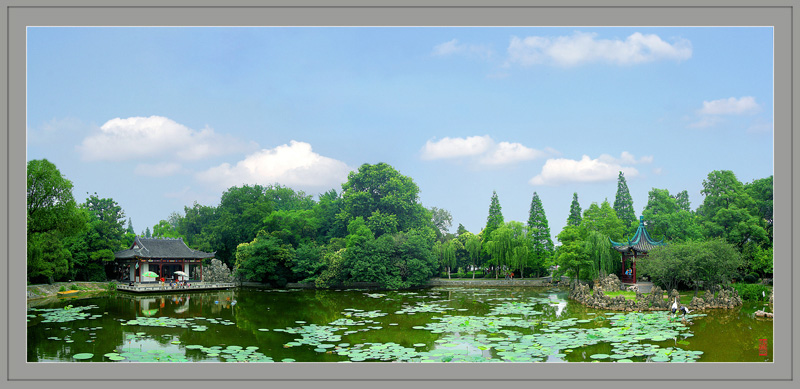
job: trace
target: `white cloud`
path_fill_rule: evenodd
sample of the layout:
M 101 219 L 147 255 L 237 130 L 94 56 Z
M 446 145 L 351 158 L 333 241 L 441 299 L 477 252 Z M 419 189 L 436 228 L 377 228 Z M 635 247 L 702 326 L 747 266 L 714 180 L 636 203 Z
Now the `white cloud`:
M 497 143 L 488 135 L 474 136 L 463 138 L 452 138 L 446 137 L 438 141 L 427 141 L 421 152 L 421 158 L 425 160 L 462 158 L 467 157 L 476 157 L 479 164 L 488 165 L 505 165 L 559 154 L 553 148 L 547 148 L 543 151 L 527 147 L 520 143 L 502 142 Z
M 512 37 L 508 50 L 509 57 L 508 62 L 528 66 L 539 64 L 549 64 L 566 67 L 582 65 L 588 63 L 608 63 L 618 65 L 630 65 L 663 60 L 670 60 L 681 61 L 690 58 L 692 54 L 691 42 L 684 39 L 677 39 L 671 44 L 662 40 L 658 35 L 635 33 L 622 40 L 597 39 L 597 33 L 574 32 L 571 36 L 548 37 L 532 36 L 522 38 Z
M 343 162 L 314 153 L 310 144 L 292 140 L 289 145 L 285 144 L 271 149 L 264 149 L 249 155 L 234 166 L 227 163 L 209 169 L 195 175 L 197 180 L 223 188 L 236 185 L 251 184 L 265 184 L 278 183 L 302 190 L 327 189 L 345 182 L 351 169 Z
M 750 96 L 746 96 L 738 99 L 733 97 L 729 98 L 703 102 L 703 108 L 698 111 L 699 114 L 704 115 L 731 115 L 752 114 L 760 111 L 760 106 L 756 102 L 754 97 Z
M 725 99 L 721 99 L 710 101 L 703 101 L 703 107 L 696 112 L 698 116 L 697 121 L 690 123 L 687 127 L 694 128 L 705 128 L 712 127 L 724 121 L 723 117 L 733 115 L 751 115 L 760 112 L 761 107 L 752 96 L 746 96 L 739 98 L 732 97 Z
M 633 155 L 624 151 L 619 158 L 604 154 L 595 160 L 584 154 L 580 160 L 575 160 L 563 158 L 548 159 L 545 163 L 540 174 L 532 178 L 529 183 L 533 185 L 544 185 L 555 186 L 566 183 L 579 182 L 603 182 L 616 180 L 621 170 L 627 178 L 637 177 L 640 172 L 629 164 L 652 163 L 654 157 L 650 156 L 641 157 L 637 160 Z
M 427 160 L 453 158 L 468 156 L 472 156 L 482 154 L 488 150 L 494 143 L 490 136 L 486 135 L 484 136 L 473 136 L 465 138 L 452 138 L 446 137 L 438 141 L 427 141 L 422 150 L 421 158 Z
M 144 117 L 116 118 L 108 121 L 99 128 L 99 132 L 86 137 L 77 148 L 85 161 L 113 161 L 143 158 L 194 160 L 246 150 L 253 147 L 228 136 L 218 134 L 212 129 L 207 127 L 199 131 L 191 129 L 166 117 L 152 116 Z
M 181 165 L 177 163 L 161 163 L 157 164 L 138 164 L 134 170 L 134 174 L 142 176 L 155 177 L 164 177 L 174 175 L 183 172 L 183 169 Z
M 500 142 L 493 150 L 480 159 L 482 163 L 493 165 L 506 164 L 530 160 L 546 156 L 546 152 L 541 151 L 529 148 L 519 143 Z

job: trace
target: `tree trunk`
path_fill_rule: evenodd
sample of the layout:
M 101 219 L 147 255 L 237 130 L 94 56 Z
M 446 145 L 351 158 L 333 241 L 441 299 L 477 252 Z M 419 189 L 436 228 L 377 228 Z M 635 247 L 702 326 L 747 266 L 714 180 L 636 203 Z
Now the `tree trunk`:
M 450 268 L 448 265 L 447 269 L 448 273 L 448 279 L 451 279 L 450 272 Z

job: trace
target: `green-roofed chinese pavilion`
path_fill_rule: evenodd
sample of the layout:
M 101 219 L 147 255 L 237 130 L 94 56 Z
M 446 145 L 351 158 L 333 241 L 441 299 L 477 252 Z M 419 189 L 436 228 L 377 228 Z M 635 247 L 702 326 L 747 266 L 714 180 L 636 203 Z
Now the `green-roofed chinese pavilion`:
M 640 216 L 640 223 L 634 236 L 626 242 L 617 242 L 611 241 L 612 247 L 621 253 L 622 259 L 622 273 L 618 276 L 623 283 L 636 283 L 636 260 L 640 258 L 646 257 L 649 252 L 656 246 L 661 246 L 666 244 L 663 240 L 659 241 L 653 240 L 647 231 L 644 223 L 643 216 Z M 630 268 L 632 273 L 629 275 L 625 272 Z

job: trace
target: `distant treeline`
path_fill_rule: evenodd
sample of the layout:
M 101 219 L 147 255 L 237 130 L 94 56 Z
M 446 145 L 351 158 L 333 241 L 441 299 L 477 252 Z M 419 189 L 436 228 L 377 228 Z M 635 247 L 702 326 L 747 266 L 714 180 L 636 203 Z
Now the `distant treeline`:
M 218 206 L 192 205 L 140 233 L 144 236 L 182 238 L 192 249 L 213 252 L 243 280 L 284 285 L 288 282 L 313 282 L 322 287 L 353 282 L 375 282 L 387 288 L 406 288 L 425 284 L 431 277 L 476 271 L 479 277 L 501 277 L 512 271 L 516 277 L 548 275 L 552 266 L 559 265 L 557 273 L 585 279 L 620 270 L 619 254 L 610 249 L 609 238 L 618 241 L 629 238 L 638 225 L 624 176 L 620 172 L 615 205 L 593 203 L 583 212 L 574 193 L 568 224 L 558 235 L 559 247 L 553 244 L 544 208 L 536 191 L 532 196 L 528 221 L 504 221 L 497 192 L 490 198 L 486 228 L 473 234 L 459 224 L 455 234 L 448 233 L 454 220 L 446 209 L 426 208 L 419 202 L 419 186 L 387 163 L 363 164 L 358 170 L 350 173 L 340 192 L 332 189 L 314 198 L 310 195 L 279 184 L 233 186 L 223 193 Z M 33 160 L 28 163 L 28 281 L 51 282 L 58 280 L 104 281 L 114 276 L 114 252 L 130 247 L 135 236 L 131 221 L 113 199 L 91 195 L 80 205 L 72 197 L 72 183 L 48 160 Z M 686 190 L 672 197 L 666 189 L 652 189 L 643 215 L 652 236 L 674 243 L 700 242 L 717 238 L 732 247 L 741 259 L 733 275 L 772 273 L 772 177 L 742 185 L 730 171 L 713 171 L 703 183 L 704 203 L 692 211 Z

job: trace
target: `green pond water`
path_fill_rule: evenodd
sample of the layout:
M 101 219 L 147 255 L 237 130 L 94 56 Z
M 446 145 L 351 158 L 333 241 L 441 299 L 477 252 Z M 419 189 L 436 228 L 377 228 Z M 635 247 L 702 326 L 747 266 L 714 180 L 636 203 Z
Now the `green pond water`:
M 628 313 L 590 309 L 567 298 L 567 290 L 552 288 L 441 288 L 406 291 L 336 290 L 280 290 L 249 288 L 207 292 L 188 292 L 160 295 L 135 295 L 122 292 L 89 298 L 61 300 L 28 308 L 27 361 L 34 362 L 372 362 L 391 361 L 414 362 L 773 362 L 772 320 L 753 317 L 763 304 L 748 304 L 738 309 L 691 312 L 686 318 L 674 317 L 667 312 Z

